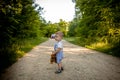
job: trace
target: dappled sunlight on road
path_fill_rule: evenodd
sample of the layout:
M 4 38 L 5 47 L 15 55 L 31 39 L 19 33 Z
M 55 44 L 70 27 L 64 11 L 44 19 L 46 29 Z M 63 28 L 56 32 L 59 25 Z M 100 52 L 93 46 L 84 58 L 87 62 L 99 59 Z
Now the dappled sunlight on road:
M 76 48 L 64 48 L 64 52 L 69 54 L 73 53 L 71 54 L 83 54 L 85 52 L 91 51 L 88 49 Z
M 85 49 L 77 48 L 64 48 L 64 51 L 87 51 L 89 49 Z
M 96 53 L 97 52 L 83 47 L 81 47 L 73 44 L 69 44 L 68 46 L 67 44 L 64 44 L 64 52 L 65 54 L 92 54 L 92 53 Z M 65 40 L 63 40 L 64 43 L 66 43 L 66 41 Z M 67 42 L 67 43 L 69 43 Z
M 119 80 L 120 78 L 120 59 L 102 53 L 92 50 L 82 47 L 72 44 L 64 40 L 63 41 L 64 47 L 63 52 L 64 50 L 64 57 L 62 62 L 64 67 L 64 71 L 59 75 L 57 75 L 53 72 L 57 69 L 57 65 L 53 64 L 50 64 L 50 54 L 52 54 L 53 48 L 55 41 L 56 40 L 50 39 L 49 40 L 35 47 L 22 58 L 18 60 L 18 61 L 5 71 L 5 72 L 0 79 L 1 80 Z
M 36 57 L 36 55 L 32 54 L 27 54 L 24 56 L 31 57 Z

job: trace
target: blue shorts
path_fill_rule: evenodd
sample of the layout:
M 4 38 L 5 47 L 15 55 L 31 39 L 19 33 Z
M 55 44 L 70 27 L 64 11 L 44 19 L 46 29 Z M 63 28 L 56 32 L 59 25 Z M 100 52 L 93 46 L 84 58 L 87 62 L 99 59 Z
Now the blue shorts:
M 63 51 L 60 51 L 60 52 L 56 54 L 56 61 L 58 64 L 62 61 L 63 57 Z
M 62 58 L 57 58 L 56 61 L 58 64 L 62 61 Z

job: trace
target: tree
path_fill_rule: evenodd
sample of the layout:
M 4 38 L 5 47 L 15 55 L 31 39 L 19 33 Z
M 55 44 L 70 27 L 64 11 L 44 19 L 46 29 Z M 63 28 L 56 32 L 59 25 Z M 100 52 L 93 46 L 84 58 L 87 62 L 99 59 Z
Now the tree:
M 31 0 L 1 0 L 0 3 L 0 7 L 1 5 L 0 10 L 0 71 L 3 67 L 7 66 L 7 65 L 12 63 L 18 59 L 20 55 L 19 56 L 18 52 L 21 46 L 26 39 L 38 37 L 40 33 L 40 22 L 43 20 L 40 20 L 39 12 L 35 10 L 35 7 L 37 6 L 33 6 L 33 3 L 35 3 Z
M 111 49 L 114 54 L 120 56 L 120 54 L 117 53 L 120 53 L 120 50 L 117 48 L 120 46 L 119 42 L 120 44 L 120 24 L 119 26 L 120 20 L 120 16 L 119 11 L 120 9 L 119 4 L 120 6 L 120 1 L 116 0 L 101 0 L 103 1 L 99 0 L 75 0 L 76 4 L 75 9 L 76 13 L 76 17 L 74 18 L 78 21 L 75 21 L 70 25 L 75 25 L 76 23 L 77 22 L 77 26 L 75 30 L 75 31 L 77 35 L 78 36 L 84 39 L 84 41 L 86 44 L 87 45 L 93 44 L 94 43 L 101 42 L 101 41 L 107 44 L 111 45 Z M 112 50 L 113 49 L 115 49 L 116 47 L 116 50 Z
M 63 20 L 61 18 L 58 24 L 58 32 L 59 30 L 63 32 L 65 36 L 67 36 L 68 28 L 68 24 L 69 26 L 68 22 L 66 22 Z

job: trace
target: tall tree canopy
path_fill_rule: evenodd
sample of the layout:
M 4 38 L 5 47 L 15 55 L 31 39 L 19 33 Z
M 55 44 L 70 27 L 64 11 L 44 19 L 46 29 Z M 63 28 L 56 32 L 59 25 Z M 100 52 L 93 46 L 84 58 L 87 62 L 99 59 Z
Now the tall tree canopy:
M 29 38 L 33 38 L 37 37 L 41 35 L 41 31 L 40 28 L 42 24 L 42 19 L 40 15 L 40 11 L 42 11 L 42 8 L 35 4 L 33 0 L 0 0 L 0 68 L 9 63 L 9 61 L 12 62 L 17 61 L 15 60 L 19 57 L 17 53 L 21 46 L 22 43 L 23 45 L 24 40 Z M 37 11 L 35 8 L 37 7 L 39 7 Z
M 101 42 L 101 41 L 103 42 L 111 45 L 111 50 L 114 49 L 113 53 L 120 56 L 120 54 L 117 53 L 120 53 L 120 48 L 119 50 L 120 44 L 120 1 L 118 0 L 75 0 L 76 5 L 75 8 L 76 15 L 75 19 L 72 24 L 74 26 L 69 28 L 71 28 L 71 29 L 76 25 L 75 27 L 77 27 L 73 32 L 75 31 L 77 35 L 75 36 L 78 36 L 85 40 L 86 44 L 89 44 L 87 45 L 97 42 Z M 77 22 L 77 26 L 76 24 Z

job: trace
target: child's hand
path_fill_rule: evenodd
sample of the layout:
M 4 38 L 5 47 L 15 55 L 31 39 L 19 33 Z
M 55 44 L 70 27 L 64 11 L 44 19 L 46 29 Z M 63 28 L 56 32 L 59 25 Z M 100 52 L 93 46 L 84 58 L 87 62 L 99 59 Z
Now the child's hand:
M 52 51 L 52 54 L 55 54 L 55 51 Z

